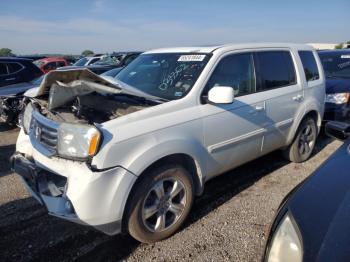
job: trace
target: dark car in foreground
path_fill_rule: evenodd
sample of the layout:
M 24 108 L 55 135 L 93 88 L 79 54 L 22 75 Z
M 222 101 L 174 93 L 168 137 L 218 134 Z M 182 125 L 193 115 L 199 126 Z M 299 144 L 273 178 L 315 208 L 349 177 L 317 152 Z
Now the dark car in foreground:
M 43 73 L 37 66 L 32 63 L 30 59 L 18 58 L 0 58 L 0 121 L 7 123 L 13 123 L 17 121 L 17 117 L 22 108 L 21 103 L 23 93 L 36 85 L 37 81 L 43 74 Z
M 332 120 L 349 122 L 350 118 L 350 49 L 341 49 L 337 50 L 318 51 L 326 76 L 326 103 L 325 107 L 324 120 L 328 121 Z
M 345 143 L 324 163 L 308 178 L 298 186 L 283 200 L 278 212 L 272 225 L 265 252 L 264 260 L 269 262 L 276 261 L 350 261 L 350 171 L 350 139 L 347 139 Z M 344 140 L 350 136 L 350 125 L 343 122 L 328 122 L 325 127 L 326 133 L 339 139 Z
M 99 60 L 89 65 L 85 66 L 77 66 L 75 65 L 71 66 L 67 66 L 59 68 L 59 70 L 64 69 L 64 70 L 71 69 L 82 69 L 86 68 L 95 73 L 96 74 L 101 74 L 113 69 L 118 68 L 122 68 L 126 66 L 131 62 L 138 56 L 142 53 L 140 52 L 117 52 L 119 53 L 114 53 L 110 55 L 107 55 Z

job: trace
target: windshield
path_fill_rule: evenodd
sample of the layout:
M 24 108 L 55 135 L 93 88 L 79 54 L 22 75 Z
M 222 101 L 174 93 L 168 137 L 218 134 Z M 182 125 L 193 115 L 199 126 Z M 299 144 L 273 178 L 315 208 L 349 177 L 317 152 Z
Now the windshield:
M 168 53 L 164 54 L 145 54 L 138 57 L 121 71 L 117 74 L 116 79 L 140 90 L 147 94 L 169 100 L 173 100 L 182 98 L 190 91 L 209 59 L 209 56 L 204 54 L 191 54 Z
M 324 54 L 319 53 L 321 60 L 326 76 L 328 77 L 349 78 L 350 78 L 350 51 L 349 53 Z
M 76 66 L 84 66 L 88 61 L 88 59 L 84 57 L 84 58 L 79 59 L 79 60 L 72 65 Z
M 121 57 L 120 57 L 109 56 L 105 57 L 98 61 L 92 64 L 95 65 L 116 65 L 120 64 L 120 61 Z
M 37 61 L 33 61 L 33 62 L 36 66 L 40 68 L 41 66 L 45 64 L 45 62 L 41 60 L 35 60 Z

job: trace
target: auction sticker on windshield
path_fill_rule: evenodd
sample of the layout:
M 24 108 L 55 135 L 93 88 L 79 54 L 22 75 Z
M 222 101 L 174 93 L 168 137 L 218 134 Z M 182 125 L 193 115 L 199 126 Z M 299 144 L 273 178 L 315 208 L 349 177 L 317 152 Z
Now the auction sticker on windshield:
M 203 61 L 205 57 L 205 55 L 181 55 L 178 60 L 178 61 L 183 62 L 188 62 L 199 61 Z

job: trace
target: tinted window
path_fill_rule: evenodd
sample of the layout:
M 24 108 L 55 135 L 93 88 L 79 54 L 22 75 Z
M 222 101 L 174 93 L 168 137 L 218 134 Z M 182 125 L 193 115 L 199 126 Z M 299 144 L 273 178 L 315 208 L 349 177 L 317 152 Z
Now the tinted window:
M 76 66 L 84 66 L 88 61 L 88 59 L 86 58 L 82 58 L 80 59 L 72 65 Z
M 89 65 L 94 63 L 100 60 L 100 58 L 95 58 L 91 59 L 89 63 L 88 62 Z
M 61 61 L 58 61 L 57 64 L 58 67 L 62 67 L 66 65 L 65 62 Z
M 350 78 L 350 52 L 329 52 L 325 53 L 319 53 L 320 58 L 326 75 L 327 77 L 346 78 Z
M 5 63 L 0 63 L 0 75 L 4 75 L 8 74 L 7 69 L 7 67 Z
M 311 81 L 319 79 L 319 74 L 315 58 L 312 51 L 300 51 L 298 52 L 301 59 L 307 81 Z
M 21 64 L 17 63 L 10 63 L 8 64 L 9 72 L 10 74 L 18 72 L 23 68 Z
M 262 91 L 285 86 L 291 85 L 296 83 L 296 79 L 294 67 L 290 52 L 286 51 L 268 51 L 264 52 L 256 52 L 256 62 L 258 70 L 258 74 L 260 78 L 260 82 L 257 88 L 259 92 Z
M 229 86 L 233 88 L 235 92 L 235 96 L 240 96 L 256 92 L 255 85 L 255 79 L 253 62 L 252 53 L 245 53 L 243 54 L 230 55 L 223 58 L 219 63 L 215 69 L 208 82 L 206 86 L 203 94 L 206 95 L 211 88 L 215 86 Z
M 44 70 L 52 70 L 56 69 L 57 65 L 56 67 L 56 62 L 52 62 L 48 63 L 48 64 L 44 66 Z

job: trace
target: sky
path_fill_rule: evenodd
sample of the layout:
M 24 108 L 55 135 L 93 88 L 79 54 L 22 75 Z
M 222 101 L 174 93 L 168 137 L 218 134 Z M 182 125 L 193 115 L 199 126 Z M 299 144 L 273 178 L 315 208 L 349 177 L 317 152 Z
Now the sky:
M 66 54 L 80 54 L 83 50 L 88 49 L 99 52 L 148 50 L 154 48 L 174 46 L 188 46 L 251 42 L 283 42 L 306 43 L 337 43 L 350 40 L 349 14 L 350 6 L 350 0 L 220 0 L 213 1 L 207 0 L 85 0 L 61 0 L 57 1 L 41 0 L 6 0 L 1 2 L 0 15 L 0 48 L 7 47 L 17 54 L 59 53 Z

